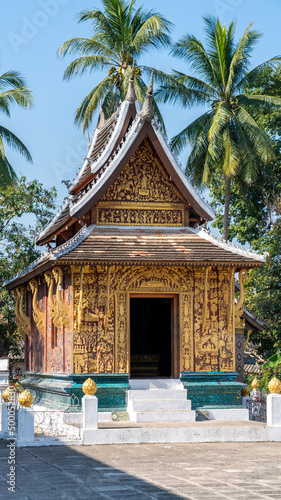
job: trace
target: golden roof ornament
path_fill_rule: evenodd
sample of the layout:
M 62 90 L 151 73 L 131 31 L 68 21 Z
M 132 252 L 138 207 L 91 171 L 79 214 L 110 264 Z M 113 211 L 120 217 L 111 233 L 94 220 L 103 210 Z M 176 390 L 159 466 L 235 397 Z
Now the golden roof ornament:
M 22 407 L 28 408 L 32 406 L 34 398 L 33 397 L 31 393 L 27 390 L 26 390 L 22 392 L 19 397 L 18 400 Z
M 256 378 L 252 381 L 251 385 L 254 391 L 258 391 L 257 390 L 259 386 L 259 382 L 257 378 L 255 377 Z
M 140 118 L 145 122 L 149 122 L 154 118 L 153 97 L 153 72 L 152 70 L 150 82 L 142 108 L 140 115 Z
M 277 394 L 281 392 L 281 383 L 279 379 L 275 376 L 270 380 L 270 381 L 268 384 L 268 388 L 270 392 L 270 393 Z
M 4 402 L 8 403 L 10 401 L 10 397 L 12 390 L 11 392 L 11 388 L 10 386 L 8 387 L 3 391 L 2 395 Z
M 127 92 L 125 100 L 130 102 L 130 103 L 134 104 L 137 99 L 135 92 L 134 84 L 135 70 L 135 58 L 133 61 L 132 69 L 129 81 Z
M 99 120 L 97 128 L 99 129 L 103 127 L 106 121 L 105 115 L 102 107 L 102 103 L 100 100 L 100 111 Z
M 85 395 L 93 395 L 96 393 L 97 389 L 97 384 L 90 378 L 89 378 L 83 383 L 82 388 L 82 389 Z
M 242 397 L 246 397 L 250 396 L 251 387 L 248 385 L 241 390 L 241 395 Z

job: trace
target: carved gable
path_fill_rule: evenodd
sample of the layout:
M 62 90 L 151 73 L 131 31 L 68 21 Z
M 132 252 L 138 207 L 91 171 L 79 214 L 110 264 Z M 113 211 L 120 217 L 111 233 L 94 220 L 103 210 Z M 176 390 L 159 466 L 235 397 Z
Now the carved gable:
M 129 162 L 112 185 L 103 196 L 97 207 L 97 224 L 135 225 L 179 226 L 183 226 L 184 218 L 184 206 L 185 200 L 174 184 L 166 170 L 161 164 L 153 148 L 147 139 L 145 139 L 134 154 Z

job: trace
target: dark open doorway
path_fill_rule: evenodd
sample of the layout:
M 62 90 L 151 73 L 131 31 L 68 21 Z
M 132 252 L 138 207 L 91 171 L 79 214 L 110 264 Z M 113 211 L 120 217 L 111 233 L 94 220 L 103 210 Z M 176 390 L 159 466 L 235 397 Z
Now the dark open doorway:
M 171 377 L 171 314 L 172 298 L 143 298 L 135 297 L 130 299 L 130 338 L 131 360 L 131 377 Z

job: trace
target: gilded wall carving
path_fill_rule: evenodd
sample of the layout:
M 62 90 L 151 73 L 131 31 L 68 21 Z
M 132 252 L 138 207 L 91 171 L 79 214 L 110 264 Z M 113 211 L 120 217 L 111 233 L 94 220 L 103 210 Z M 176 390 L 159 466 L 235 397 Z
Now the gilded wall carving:
M 62 323 L 60 315 L 60 313 L 58 305 L 54 300 L 54 288 L 55 280 L 53 276 L 51 271 L 50 270 L 46 272 L 45 271 L 44 277 L 48 287 L 48 301 L 49 313 L 53 321 L 54 326 L 59 330 L 63 329 L 62 328 Z
M 234 335 L 234 274 L 231 269 L 219 270 L 219 294 L 218 298 L 219 310 L 219 325 L 218 329 L 219 345 L 219 354 L 220 360 L 219 367 L 220 371 L 230 371 L 235 370 L 234 347 L 235 340 Z M 231 297 L 233 297 L 233 301 L 231 301 Z
M 31 325 L 30 318 L 25 314 L 23 306 L 25 292 L 24 288 L 20 286 L 15 289 L 13 293 L 14 297 L 16 301 L 15 307 L 15 311 L 16 323 L 20 333 L 23 339 L 25 339 L 25 335 L 26 336 L 30 337 Z
M 40 310 L 38 307 L 38 295 L 39 285 L 36 279 L 33 278 L 29 283 L 33 296 L 32 304 L 33 308 L 33 318 L 36 325 L 38 329 L 42 334 L 44 336 L 45 336 L 46 324 L 46 317 L 45 312 Z
M 148 140 L 145 139 L 132 157 L 128 164 L 102 198 L 101 201 L 124 201 L 143 202 L 184 203 L 185 200 L 171 180 L 167 172 L 162 166 Z
M 127 319 L 128 311 L 128 297 L 126 292 L 117 292 L 115 295 L 115 309 L 116 313 L 115 326 L 115 362 L 116 370 L 120 373 L 124 373 L 128 372 L 129 368 L 129 355 Z
M 70 306 L 65 303 L 62 295 L 63 283 L 63 270 L 59 266 L 55 266 L 52 270 L 53 275 L 57 285 L 56 289 L 56 293 L 58 313 L 59 319 L 60 321 L 65 327 L 68 331 L 70 328 Z
M 113 224 L 120 225 L 138 225 L 182 226 L 184 222 L 184 216 L 183 216 L 185 200 L 174 184 L 170 177 L 159 161 L 155 152 L 146 138 L 132 157 L 127 166 L 125 167 L 116 180 L 103 196 L 97 207 L 97 223 L 103 225 Z
M 115 207 L 104 207 L 102 206 L 98 207 L 98 218 L 97 223 L 101 225 L 141 225 L 170 226 L 183 226 L 183 209 L 173 209 L 169 208 L 153 209 L 146 209 L 134 207 L 135 208 L 125 208 L 121 206 Z
M 180 371 L 194 371 L 194 346 L 193 323 L 193 310 L 194 296 L 193 291 L 189 293 L 183 293 L 181 297 L 180 311 L 181 317 L 181 325 L 182 329 L 181 336 L 181 342 L 180 365 Z
M 77 373 L 86 373 L 90 372 L 105 373 L 110 373 L 114 371 L 114 320 L 113 316 L 114 312 L 114 296 L 109 293 L 110 275 L 110 268 L 102 266 L 93 267 L 85 266 L 82 273 L 80 266 L 72 266 L 73 275 L 74 297 L 74 344 L 73 355 L 74 371 Z
M 180 371 L 233 371 L 234 338 L 233 334 L 234 324 L 234 306 L 230 319 L 227 312 L 229 304 L 227 297 L 231 293 L 232 279 L 230 271 L 209 268 L 207 272 L 202 268 L 193 269 L 182 266 L 113 266 L 83 266 L 89 269 L 81 274 L 81 266 L 72 266 L 74 291 L 74 372 L 79 373 L 95 372 L 100 373 L 125 373 L 129 371 L 130 362 L 129 315 L 129 303 L 130 293 L 171 293 L 179 296 L 179 329 L 176 329 L 176 335 L 181 332 L 178 342 L 180 349 Z

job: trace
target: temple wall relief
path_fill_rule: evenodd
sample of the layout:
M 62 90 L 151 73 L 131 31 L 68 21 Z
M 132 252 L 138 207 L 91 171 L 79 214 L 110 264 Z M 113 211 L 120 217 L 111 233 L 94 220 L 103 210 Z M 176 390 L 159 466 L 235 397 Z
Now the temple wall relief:
M 99 373 L 128 373 L 130 364 L 129 313 L 130 293 L 159 294 L 164 293 L 175 294 L 179 300 L 179 313 L 178 344 L 180 348 L 180 371 L 232 371 L 234 366 L 234 273 L 231 269 L 203 268 L 192 269 L 181 266 L 105 266 L 92 266 L 72 266 L 74 294 L 73 372 L 78 373 L 94 372 Z

